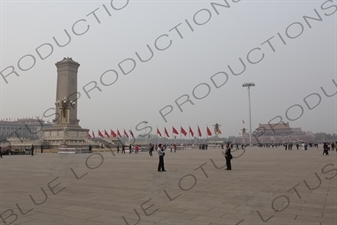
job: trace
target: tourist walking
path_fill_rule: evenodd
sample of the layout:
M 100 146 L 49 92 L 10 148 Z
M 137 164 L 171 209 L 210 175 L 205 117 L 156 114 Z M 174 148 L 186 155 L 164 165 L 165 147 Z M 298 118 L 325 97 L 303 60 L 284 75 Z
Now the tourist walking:
M 327 143 L 324 143 L 323 148 L 323 156 L 324 154 L 329 155 L 328 150 L 329 150 L 328 147 Z
M 31 156 L 34 156 L 34 145 L 32 145 L 31 148 Z
M 119 153 L 119 143 L 117 146 L 117 153 Z
M 150 143 L 149 150 L 149 155 L 152 156 L 153 156 L 152 152 L 154 151 L 154 145 Z
M 132 147 L 130 143 L 129 145 L 129 154 L 133 153 L 132 152 Z
M 0 145 L 0 158 L 4 158 L 2 156 L 2 147 Z
M 159 156 L 158 172 L 163 171 L 161 172 L 166 172 L 165 168 L 164 167 L 164 155 L 165 155 L 163 147 L 162 149 L 162 144 L 159 144 L 158 147 L 157 151 Z
M 125 146 L 126 145 L 122 144 L 122 149 L 121 154 L 123 154 L 124 153 L 125 155 Z
M 135 154 L 138 154 L 139 148 L 138 144 L 137 146 L 136 144 L 135 150 Z
M 227 166 L 226 170 L 231 170 L 231 160 L 233 157 L 231 154 L 231 148 L 229 147 L 229 143 L 227 143 L 226 146 L 225 156 L 226 160 L 226 166 Z

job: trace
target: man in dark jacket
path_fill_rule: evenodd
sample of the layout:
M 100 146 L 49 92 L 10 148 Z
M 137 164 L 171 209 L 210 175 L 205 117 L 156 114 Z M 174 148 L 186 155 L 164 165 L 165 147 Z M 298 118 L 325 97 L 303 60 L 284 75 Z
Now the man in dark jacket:
M 227 143 L 226 146 L 225 156 L 226 160 L 226 166 L 227 166 L 226 170 L 231 170 L 231 160 L 233 157 L 231 154 L 231 148 L 229 147 L 229 143 Z
M 34 145 L 32 145 L 31 148 L 31 156 L 34 156 Z
M 152 156 L 153 156 L 152 152 L 154 151 L 154 145 L 150 143 L 149 151 L 149 155 Z
M 329 149 L 328 148 L 328 144 L 326 143 L 324 143 L 323 148 L 323 156 L 324 154 L 329 155 L 328 151 Z

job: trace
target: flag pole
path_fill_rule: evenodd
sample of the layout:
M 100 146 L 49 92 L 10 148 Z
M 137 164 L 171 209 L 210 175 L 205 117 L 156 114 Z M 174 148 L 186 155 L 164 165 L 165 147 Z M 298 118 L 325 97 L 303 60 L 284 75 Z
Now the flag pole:
M 189 131 L 188 129 L 189 135 L 189 144 L 191 144 L 190 135 L 190 124 L 189 126 Z

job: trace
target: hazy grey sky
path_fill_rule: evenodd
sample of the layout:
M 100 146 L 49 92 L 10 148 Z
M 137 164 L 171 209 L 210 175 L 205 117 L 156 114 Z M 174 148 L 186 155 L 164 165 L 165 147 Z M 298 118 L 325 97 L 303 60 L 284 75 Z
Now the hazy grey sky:
M 337 95 L 333 95 L 337 90 L 337 1 L 272 1 L 229 0 L 225 1 L 79 1 L 12 1 L 1 1 L 1 37 L 0 83 L 1 87 L 0 118 L 13 118 L 29 116 L 43 116 L 45 111 L 54 106 L 57 74 L 55 63 L 67 56 L 80 63 L 78 75 L 78 89 L 81 94 L 78 104 L 78 115 L 81 127 L 96 131 L 100 129 L 131 129 L 135 132 L 136 125 L 143 121 L 148 121 L 148 125 L 163 130 L 164 126 L 171 131 L 171 126 L 188 128 L 189 124 L 195 131 L 198 124 L 205 135 L 206 127 L 218 122 L 224 136 L 237 135 L 242 127 L 242 118 L 246 123 L 246 129 L 249 121 L 247 89 L 241 86 L 246 82 L 253 82 L 257 85 L 251 89 L 252 117 L 253 130 L 260 123 L 267 123 L 279 115 L 293 127 L 301 127 L 305 131 L 337 133 Z M 94 87 L 94 81 L 101 90 L 94 89 L 86 95 L 83 86 L 87 91 Z M 52 120 L 52 111 L 48 111 L 43 119 Z M 232 75 L 243 71 L 240 57 L 247 68 L 239 75 Z M 187 100 L 188 95 L 190 102 L 181 105 L 182 113 L 177 105 Z M 166 114 L 172 106 L 172 111 L 164 119 L 159 112 Z M 309 110 L 304 100 L 308 95 L 307 104 L 316 108 Z M 62 48 L 57 45 L 53 37 L 62 45 L 68 44 Z M 19 75 L 11 74 L 13 67 Z M 65 29 L 72 38 L 69 42 Z M 153 52 L 153 57 L 148 49 L 147 44 Z M 325 90 L 330 97 L 326 96 L 321 88 Z M 118 80 L 115 74 L 111 70 L 118 72 Z M 141 62 L 136 53 L 145 61 Z M 316 19 L 305 18 L 305 15 Z

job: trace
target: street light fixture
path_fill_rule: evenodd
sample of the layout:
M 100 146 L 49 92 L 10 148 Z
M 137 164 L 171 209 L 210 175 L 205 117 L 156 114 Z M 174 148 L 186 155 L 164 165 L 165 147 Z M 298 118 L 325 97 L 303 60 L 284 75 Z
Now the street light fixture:
M 249 105 L 249 114 L 250 130 L 250 146 L 252 146 L 252 130 L 251 115 L 251 107 L 250 92 L 250 88 L 255 86 L 255 84 L 251 82 L 247 82 L 249 83 L 245 83 L 241 86 L 243 87 L 247 87 L 248 91 Z

